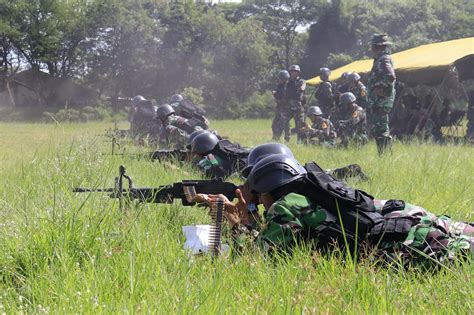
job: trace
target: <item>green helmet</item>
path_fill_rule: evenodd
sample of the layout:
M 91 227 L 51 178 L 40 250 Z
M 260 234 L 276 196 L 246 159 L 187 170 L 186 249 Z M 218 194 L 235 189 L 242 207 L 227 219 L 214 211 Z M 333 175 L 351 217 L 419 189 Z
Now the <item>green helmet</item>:
M 193 132 L 188 136 L 187 143 L 187 149 L 191 149 L 191 144 L 192 142 L 198 135 L 209 132 L 208 130 L 201 129 Z
M 348 77 L 349 82 L 355 83 L 356 82 L 360 80 L 361 79 L 360 75 L 356 72 L 352 72 Z
M 148 100 L 141 95 L 138 95 L 134 97 L 133 96 L 132 101 L 133 105 L 136 106 L 142 102 L 148 102 Z
M 307 114 L 308 116 L 313 115 L 319 116 L 323 114 L 320 108 L 321 107 L 315 106 L 310 106 L 307 111 Z
M 164 119 L 170 115 L 175 113 L 175 111 L 172 106 L 168 105 L 170 104 L 165 104 L 160 106 L 159 106 L 157 110 L 156 111 L 156 117 L 159 119 Z
M 371 45 L 374 46 L 387 46 L 392 44 L 389 40 L 387 34 L 374 34 L 371 40 Z
M 353 93 L 349 92 L 345 92 L 347 93 L 343 93 L 340 97 L 340 104 L 344 106 L 347 105 L 354 103 L 356 100 L 356 98 Z

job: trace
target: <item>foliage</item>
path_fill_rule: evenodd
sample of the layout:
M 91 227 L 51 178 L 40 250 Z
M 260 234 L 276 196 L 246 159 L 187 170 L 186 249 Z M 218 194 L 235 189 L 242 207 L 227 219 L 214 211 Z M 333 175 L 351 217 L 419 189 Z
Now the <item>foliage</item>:
M 446 270 L 431 273 L 418 270 L 397 270 L 395 266 L 385 268 L 365 259 L 356 265 L 349 263 L 337 252 L 324 256 L 304 248 L 297 249 L 293 256 L 271 260 L 257 252 L 248 252 L 235 258 L 225 257 L 212 261 L 206 257 L 190 257 L 182 249 L 184 241 L 181 229 L 182 225 L 209 224 L 207 209 L 179 205 L 131 204 L 126 213 L 118 210 L 118 202 L 103 194 L 73 194 L 71 188 L 77 186 L 111 187 L 119 165 L 124 164 L 137 187 L 150 187 L 189 178 L 200 178 L 198 174 L 188 167 L 148 162 L 130 156 L 111 156 L 109 146 L 104 137 L 97 136 L 114 125 L 101 123 L 73 124 L 64 123 L 59 125 L 29 124 L 0 124 L 1 179 L 3 183 L 0 187 L 0 311 L 7 313 L 194 313 L 199 314 L 222 313 L 405 313 L 472 313 L 473 279 L 473 262 L 463 263 Z M 343 150 L 297 145 L 293 140 L 288 144 L 300 161 L 316 160 L 323 168 L 332 168 L 358 162 L 372 180 L 362 183 L 350 182 L 382 199 L 399 198 L 424 206 L 435 213 L 445 213 L 458 220 L 473 220 L 472 176 L 465 176 L 474 173 L 473 148 L 468 146 L 440 146 L 427 143 L 395 144 L 393 154 L 378 158 L 374 142 L 360 149 Z M 271 139 L 270 120 L 217 121 L 213 126 L 223 135 L 246 146 L 252 146 Z
M 68 1 L 48 0 L 0 0 L 0 65 L 7 76 L 26 67 L 40 69 L 58 77 L 69 77 L 98 91 L 102 98 L 110 97 L 116 100 L 140 94 L 163 103 L 174 93 L 182 93 L 186 87 L 202 91 L 203 101 L 213 118 L 237 117 L 258 115 L 249 104 L 258 95 L 274 88 L 274 77 L 278 71 L 294 63 L 302 65 L 303 77 L 313 77 L 321 66 L 336 67 L 346 62 L 370 55 L 367 44 L 374 32 L 387 32 L 394 42 L 393 50 L 397 51 L 430 42 L 473 36 L 474 22 L 474 2 L 467 0 L 367 0 L 363 1 L 349 0 L 248 0 L 241 3 L 209 5 L 198 1 L 180 1 L 72 0 Z M 114 102 L 116 112 L 122 108 L 120 102 Z M 4 89 L 3 80 L 0 80 L 0 94 Z

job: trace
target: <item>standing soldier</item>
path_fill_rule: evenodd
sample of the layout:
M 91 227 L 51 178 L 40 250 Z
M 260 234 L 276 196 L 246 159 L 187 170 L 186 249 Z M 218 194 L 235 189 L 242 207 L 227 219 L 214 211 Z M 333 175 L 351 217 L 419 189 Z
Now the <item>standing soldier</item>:
M 391 139 L 389 127 L 389 118 L 388 114 L 393 106 L 395 95 L 395 83 L 396 77 L 392 60 L 388 47 L 390 43 L 386 34 L 375 34 L 372 39 L 371 43 L 371 47 L 374 57 L 373 66 L 369 75 L 368 82 L 368 103 L 369 123 L 371 131 L 371 135 L 375 138 L 379 155 L 383 153 L 387 147 L 391 146 Z
M 335 145 L 336 139 L 336 133 L 333 125 L 329 119 L 323 118 L 323 113 L 318 106 L 312 106 L 308 108 L 307 115 L 310 119 L 312 123 L 312 127 L 305 127 L 302 131 L 301 139 L 302 138 L 304 142 L 315 142 L 321 145 L 326 146 L 331 146 Z
M 365 109 L 367 108 L 368 99 L 367 96 L 367 90 L 364 84 L 360 81 L 361 77 L 360 76 L 357 72 L 354 72 L 349 75 L 348 79 L 349 85 L 349 92 L 353 93 L 356 96 L 357 100 L 357 104 Z
M 365 144 L 367 141 L 367 120 L 365 110 L 361 107 L 357 105 L 356 98 L 351 92 L 347 92 L 342 94 L 340 98 L 340 105 L 343 109 L 346 114 L 346 119 L 337 121 L 338 133 L 341 138 L 341 143 L 343 146 L 347 146 L 351 140 L 357 144 Z
M 319 86 L 315 94 L 315 98 L 318 100 L 318 104 L 321 109 L 325 114 L 326 118 L 334 109 L 334 103 L 333 84 L 329 80 L 330 73 L 331 73 L 329 68 L 324 67 L 319 70 L 320 80 L 321 78 L 322 82 Z
M 297 132 L 305 126 L 304 108 L 303 106 L 306 101 L 305 96 L 305 92 L 306 84 L 304 79 L 300 77 L 300 69 L 299 65 L 291 65 L 289 69 L 290 77 L 286 88 L 285 99 L 288 101 L 292 116 L 295 121 L 295 128 Z
M 289 72 L 285 70 L 281 70 L 278 75 L 278 84 L 276 90 L 272 92 L 275 99 L 276 105 L 275 112 L 275 116 L 272 123 L 273 140 L 278 141 L 284 131 L 285 142 L 290 140 L 290 125 L 291 113 L 289 110 L 288 102 L 285 98 L 285 95 L 287 83 L 290 78 Z

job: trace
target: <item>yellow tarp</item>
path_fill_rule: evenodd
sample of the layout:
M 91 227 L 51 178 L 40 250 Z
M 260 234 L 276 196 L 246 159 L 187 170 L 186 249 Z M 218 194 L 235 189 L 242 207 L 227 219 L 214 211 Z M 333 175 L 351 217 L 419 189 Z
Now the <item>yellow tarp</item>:
M 466 38 L 436 43 L 424 45 L 397 53 L 392 55 L 397 76 L 400 73 L 406 81 L 410 81 L 410 75 L 421 70 L 428 70 L 423 77 L 418 76 L 417 79 L 422 81 L 424 80 L 431 81 L 426 84 L 435 83 L 432 81 L 440 79 L 435 77 L 442 71 L 446 70 L 448 66 L 463 58 L 474 58 L 474 37 Z M 373 60 L 359 60 L 339 68 L 331 72 L 330 79 L 332 81 L 339 79 L 343 72 L 357 72 L 362 75 L 369 72 L 373 64 Z M 463 65 L 463 67 L 469 67 L 472 69 L 458 69 L 463 73 L 472 74 L 474 71 L 472 68 L 472 62 Z M 321 82 L 319 76 L 306 81 L 310 85 L 317 85 Z

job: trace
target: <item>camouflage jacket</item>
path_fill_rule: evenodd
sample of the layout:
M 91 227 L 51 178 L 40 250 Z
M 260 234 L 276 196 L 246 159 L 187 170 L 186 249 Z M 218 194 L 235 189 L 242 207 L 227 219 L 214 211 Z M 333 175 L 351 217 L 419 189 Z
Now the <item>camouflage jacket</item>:
M 324 81 L 319 85 L 318 89 L 315 94 L 315 97 L 318 101 L 318 103 L 322 110 L 323 110 L 323 114 L 328 115 L 330 110 L 332 110 L 334 106 L 334 101 L 333 84 L 329 81 Z
M 332 123 L 329 119 L 322 118 L 322 119 L 314 123 L 309 130 L 307 136 L 310 138 L 317 137 L 319 140 L 319 142 L 331 142 L 335 140 L 337 135 L 336 134 L 335 129 Z
M 378 256 L 382 261 L 401 262 L 405 265 L 430 266 L 452 262 L 457 258 L 468 256 L 474 257 L 474 225 L 455 221 L 446 216 L 437 217 L 423 208 L 406 203 L 403 209 L 384 214 L 386 218 L 409 217 L 414 220 L 408 233 L 402 235 L 400 240 L 390 242 L 375 240 L 365 242 Z M 276 250 L 289 251 L 300 240 L 308 241 L 316 239 L 329 241 L 323 234 L 327 232 L 324 227 L 330 222 L 330 214 L 323 208 L 313 203 L 306 196 L 290 193 L 273 203 L 271 207 L 265 212 L 263 222 L 249 228 L 240 226 L 234 227 L 234 231 L 239 231 L 238 235 L 242 243 L 244 237 L 250 237 L 264 252 L 272 252 Z M 374 200 L 377 211 L 381 211 L 387 200 Z
M 298 78 L 294 80 L 290 79 L 287 84 L 286 86 L 285 99 L 290 100 L 302 101 L 305 93 L 306 85 L 305 80 L 300 77 L 298 77 Z
M 396 77 L 393 64 L 392 59 L 388 51 L 383 51 L 378 57 L 374 59 L 373 66 L 368 78 L 368 108 L 375 107 L 392 108 L 395 96 L 395 83 Z M 383 95 L 376 95 L 374 89 L 381 88 Z
M 368 102 L 368 97 L 367 90 L 365 86 L 362 82 L 358 82 L 357 85 L 350 88 L 350 92 L 354 94 L 356 96 L 357 100 L 357 104 L 364 108 L 364 109 L 367 108 Z
M 226 159 L 221 157 L 216 154 L 208 154 L 196 164 L 198 167 L 207 177 L 215 179 L 222 179 L 229 176 L 233 173 L 232 166 L 231 168 L 232 163 Z
M 353 109 L 348 119 L 338 121 L 338 126 L 344 134 L 348 135 L 352 134 L 354 135 L 361 134 L 365 134 L 367 131 L 367 118 L 365 110 L 361 107 L 357 105 L 354 105 Z

